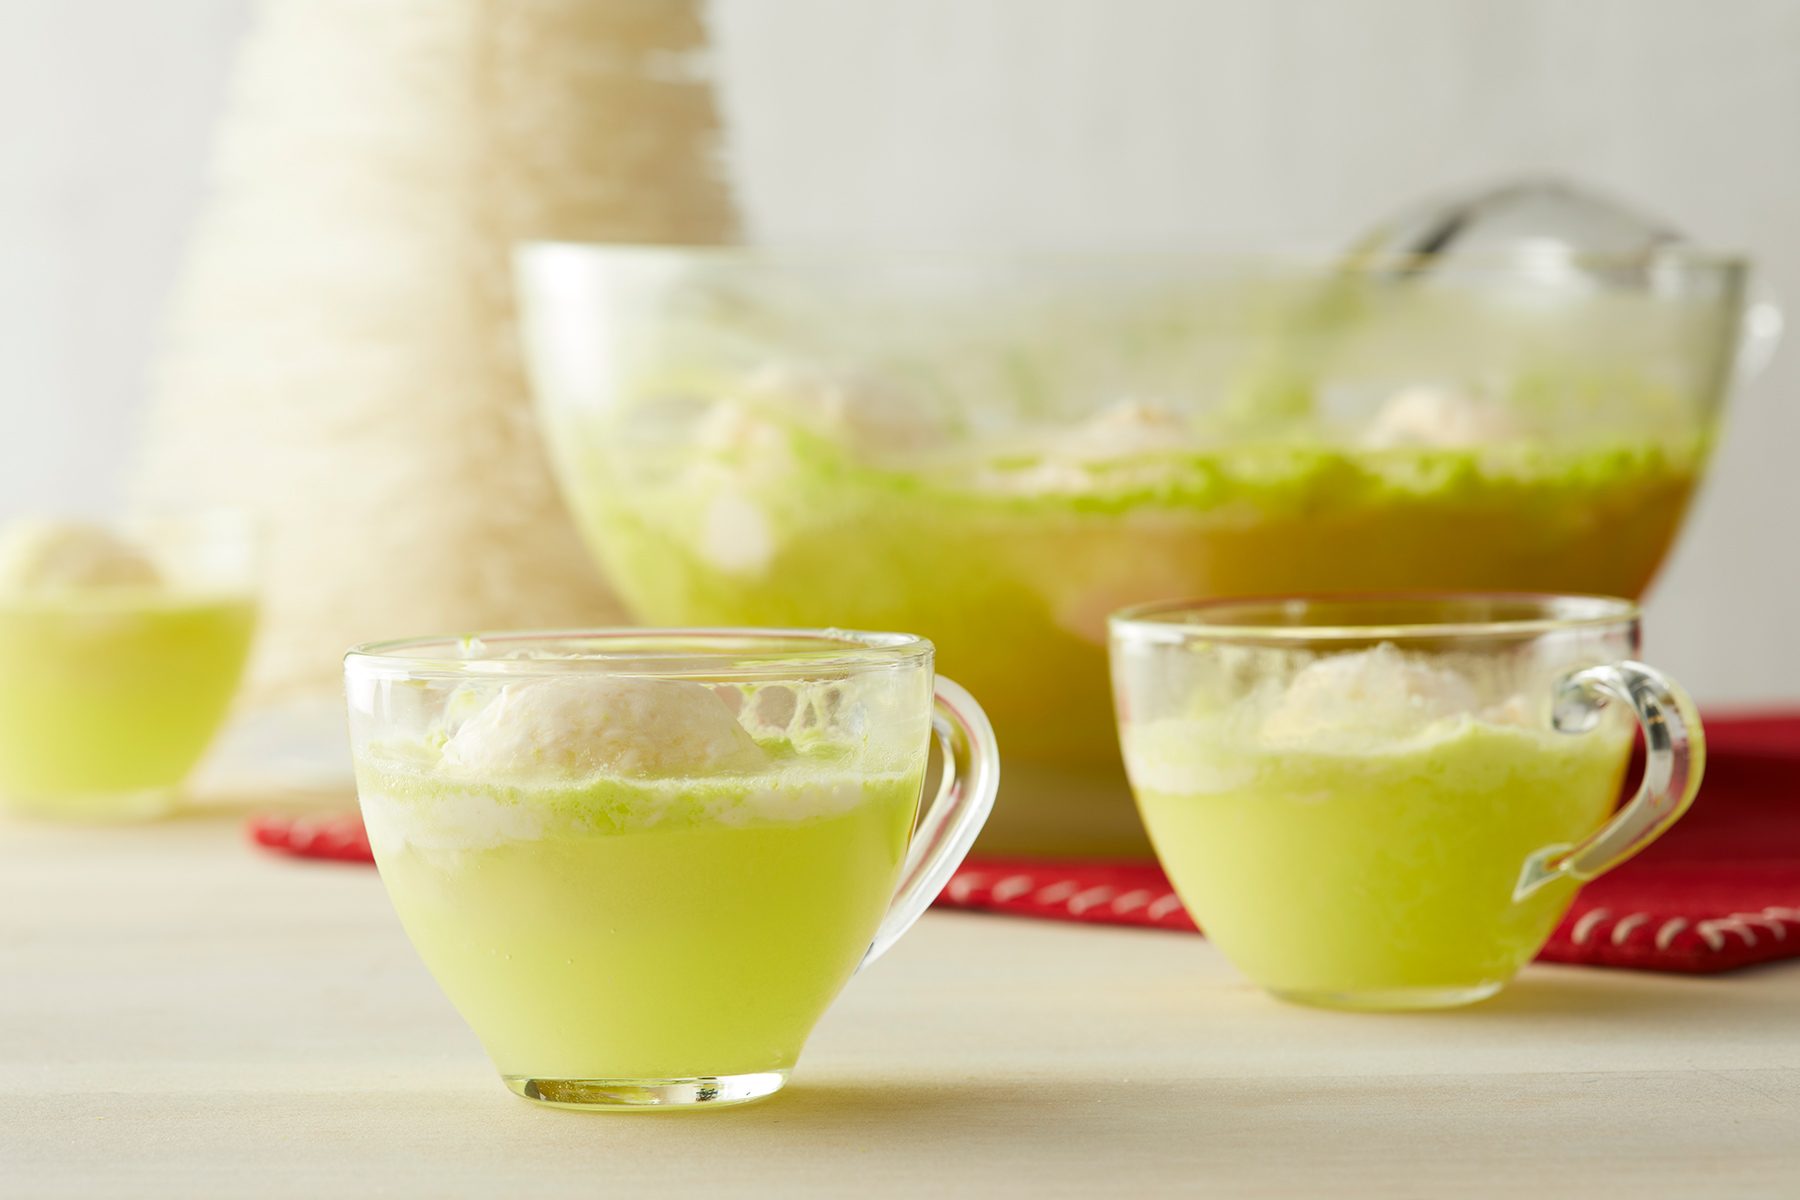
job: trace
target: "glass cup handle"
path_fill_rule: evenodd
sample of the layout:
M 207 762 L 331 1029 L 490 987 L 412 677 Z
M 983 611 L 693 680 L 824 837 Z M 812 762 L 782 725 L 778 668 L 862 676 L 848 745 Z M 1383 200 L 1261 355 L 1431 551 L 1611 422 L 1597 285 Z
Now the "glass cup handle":
M 1623 863 L 1655 840 L 1689 808 L 1699 788 L 1705 764 L 1704 734 L 1692 701 L 1678 684 L 1646 664 L 1627 661 L 1577 671 L 1558 682 L 1551 721 L 1556 731 L 1579 736 L 1597 727 L 1603 711 L 1615 701 L 1631 707 L 1643 734 L 1646 752 L 1644 776 L 1635 794 L 1600 830 L 1578 844 L 1549 846 L 1528 857 L 1513 895 L 1517 902 L 1554 879 L 1590 880 Z
M 1741 386 L 1760 374 L 1771 359 L 1781 340 L 1785 322 L 1782 308 L 1774 290 L 1760 274 L 1750 283 L 1748 299 L 1742 316 L 1739 339 L 1732 365 L 1732 383 Z
M 860 966 L 867 966 L 888 950 L 917 920 L 940 893 L 963 860 L 990 813 L 999 785 L 1000 765 L 993 729 L 985 713 L 964 688 L 941 676 L 936 680 L 933 725 L 944 757 L 941 785 L 913 835 L 897 893 Z

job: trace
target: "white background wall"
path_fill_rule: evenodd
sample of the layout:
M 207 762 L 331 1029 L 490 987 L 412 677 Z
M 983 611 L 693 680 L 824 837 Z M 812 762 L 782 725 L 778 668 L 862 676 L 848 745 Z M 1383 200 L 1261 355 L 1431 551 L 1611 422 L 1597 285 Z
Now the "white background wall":
M 1706 240 L 1752 251 L 1779 292 L 1800 307 L 1800 0 L 1031 0 L 714 0 L 723 100 L 738 148 L 740 188 L 755 232 L 771 239 L 1230 247 L 1337 244 L 1399 201 L 1524 169 L 1579 175 L 1662 213 Z M 127 460 L 160 305 L 201 194 L 206 142 L 233 46 L 248 21 L 248 0 L 0 0 L 0 388 L 8 421 L 0 441 L 0 511 L 105 505 Z M 1650 654 L 1715 702 L 1800 697 L 1800 532 L 1800 336 L 1736 408 L 1710 486 L 1650 605 Z

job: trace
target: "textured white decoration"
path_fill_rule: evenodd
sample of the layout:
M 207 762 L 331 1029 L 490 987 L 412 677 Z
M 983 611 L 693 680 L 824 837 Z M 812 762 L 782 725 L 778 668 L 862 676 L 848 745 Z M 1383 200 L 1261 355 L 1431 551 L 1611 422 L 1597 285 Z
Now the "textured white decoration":
M 717 163 L 717 125 L 711 92 L 695 68 L 706 37 L 694 4 L 676 0 L 265 0 L 242 51 L 217 147 L 212 191 L 173 306 L 134 500 L 142 504 L 235 503 L 261 514 L 269 532 L 264 625 L 250 685 L 254 702 L 337 688 L 340 654 L 352 642 L 426 632 L 615 621 L 621 614 L 600 583 L 555 493 L 534 425 L 514 335 L 508 248 L 521 238 L 710 242 L 733 235 L 733 214 Z

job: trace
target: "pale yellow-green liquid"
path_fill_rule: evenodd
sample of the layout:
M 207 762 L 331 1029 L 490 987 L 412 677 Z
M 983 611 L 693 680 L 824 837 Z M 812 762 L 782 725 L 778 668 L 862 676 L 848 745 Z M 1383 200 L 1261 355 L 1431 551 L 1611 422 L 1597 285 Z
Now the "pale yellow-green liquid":
M 47 816 L 97 819 L 149 814 L 169 807 L 174 789 L 196 764 L 224 717 L 242 673 L 254 625 L 254 602 L 243 596 L 193 595 L 147 589 L 0 599 L 0 800 L 13 809 Z
M 532 1080 L 663 1080 L 784 1071 L 792 1067 L 809 1032 L 863 957 L 895 891 L 921 793 L 919 773 L 871 774 L 789 760 L 754 776 L 648 782 L 602 777 L 574 784 L 534 786 L 483 785 L 359 762 L 359 787 L 384 883 L 416 948 L 504 1076 Z
M 1108 685 L 1104 622 L 1110 610 L 1158 598 L 1347 592 L 1524 590 L 1636 596 L 1644 590 L 1682 518 L 1705 450 L 1624 445 L 1551 451 L 1242 449 L 1159 460 L 1160 483 L 1135 490 L 1096 472 L 1092 494 L 996 494 L 972 488 L 954 474 L 863 466 L 797 433 L 792 469 L 748 492 L 769 523 L 769 561 L 751 570 L 727 571 L 697 549 L 713 497 L 678 469 L 633 446 L 627 472 L 611 430 L 575 425 L 559 439 L 574 511 L 620 595 L 642 620 L 669 625 L 846 625 L 920 630 L 934 641 L 942 668 L 981 696 L 1009 756 L 1009 775 L 1032 786 L 1008 792 L 982 837 L 989 850 L 1051 855 L 1129 855 L 1145 849 L 1120 774 Z M 1072 785 L 1080 792 L 1055 813 L 1054 794 Z
M 1217 740 L 1202 722 L 1164 721 L 1126 731 L 1126 751 L 1146 826 L 1180 896 L 1208 937 L 1253 981 L 1287 998 L 1352 1007 L 1416 1007 L 1463 1002 L 1492 992 L 1540 949 L 1572 901 L 1575 884 L 1557 880 L 1519 901 L 1512 897 L 1526 858 L 1547 846 L 1578 841 L 1599 827 L 1615 802 L 1630 742 L 1615 730 L 1580 736 L 1485 723 L 1463 716 L 1404 740 L 1351 749 L 1329 747 L 1237 750 Z

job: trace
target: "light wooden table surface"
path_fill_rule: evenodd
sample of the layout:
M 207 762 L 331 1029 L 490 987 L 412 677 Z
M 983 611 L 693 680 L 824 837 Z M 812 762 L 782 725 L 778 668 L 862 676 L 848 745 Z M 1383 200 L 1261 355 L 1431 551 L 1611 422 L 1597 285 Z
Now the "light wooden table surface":
M 235 823 L 195 820 L 132 830 L 73 830 L 0 823 L 0 1196 L 563 1196 L 674 1189 L 783 1195 L 1477 1195 L 1800 1196 L 1800 964 L 1710 980 L 1536 968 L 1494 1002 L 1462 1012 L 1390 1018 L 1285 1008 L 1244 985 L 1202 940 L 1166 933 L 1094 929 L 961 914 L 931 914 L 888 958 L 854 981 L 819 1030 L 786 1093 L 764 1104 L 709 1113 L 594 1115 L 541 1110 L 509 1095 L 408 947 L 372 870 L 270 859 L 247 848 Z

